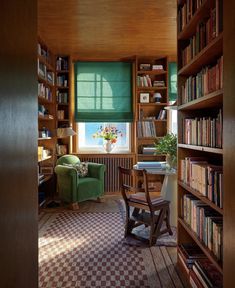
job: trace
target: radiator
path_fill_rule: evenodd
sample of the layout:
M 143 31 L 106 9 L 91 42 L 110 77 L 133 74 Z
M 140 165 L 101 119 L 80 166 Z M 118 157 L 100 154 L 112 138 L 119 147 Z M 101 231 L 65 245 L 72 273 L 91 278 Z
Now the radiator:
M 79 157 L 81 161 L 85 161 L 103 164 L 105 164 L 106 168 L 105 177 L 105 193 L 111 193 L 118 192 L 119 190 L 119 183 L 118 166 L 121 166 L 127 168 L 132 168 L 135 163 L 134 164 L 135 158 L 135 156 L 133 155 L 123 157 L 114 155 L 111 159 L 110 155 L 109 157 L 99 156 L 95 155 L 95 156 L 90 155 L 86 155 L 84 156 L 80 154 Z

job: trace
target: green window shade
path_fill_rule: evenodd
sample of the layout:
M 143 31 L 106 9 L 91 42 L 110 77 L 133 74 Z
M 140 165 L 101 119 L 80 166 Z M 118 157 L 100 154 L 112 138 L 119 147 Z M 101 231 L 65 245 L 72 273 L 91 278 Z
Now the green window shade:
M 169 100 L 172 101 L 176 101 L 177 97 L 177 64 L 175 62 L 171 62 L 170 64 L 169 62 Z
M 132 93 L 132 63 L 122 62 L 76 62 L 74 67 L 75 75 L 75 122 L 133 122 Z

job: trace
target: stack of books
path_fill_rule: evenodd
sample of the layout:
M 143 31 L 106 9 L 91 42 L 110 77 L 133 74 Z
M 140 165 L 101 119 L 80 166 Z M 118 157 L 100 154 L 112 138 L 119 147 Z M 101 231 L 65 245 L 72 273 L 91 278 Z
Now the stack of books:
M 148 169 L 161 170 L 165 169 L 165 166 L 166 162 L 150 161 L 145 161 L 141 162 L 137 162 L 136 168 L 139 169 Z

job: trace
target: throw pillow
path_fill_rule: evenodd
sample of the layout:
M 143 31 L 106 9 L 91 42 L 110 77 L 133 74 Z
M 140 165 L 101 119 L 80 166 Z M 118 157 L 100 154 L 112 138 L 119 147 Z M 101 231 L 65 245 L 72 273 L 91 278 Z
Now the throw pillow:
M 69 164 L 65 163 L 62 165 L 66 166 L 71 167 L 75 169 L 76 169 L 77 172 L 79 177 L 83 177 L 82 178 L 87 176 L 88 172 L 88 163 L 86 162 L 81 162 L 74 164 Z

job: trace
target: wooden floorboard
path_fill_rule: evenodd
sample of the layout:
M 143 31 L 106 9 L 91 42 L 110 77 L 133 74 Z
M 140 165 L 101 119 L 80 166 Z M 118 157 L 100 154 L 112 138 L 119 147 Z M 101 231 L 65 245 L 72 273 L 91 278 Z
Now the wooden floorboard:
M 166 266 L 168 270 L 168 272 L 176 288 L 183 288 L 183 286 L 179 277 L 177 273 L 175 268 L 175 264 L 172 261 L 169 255 L 165 246 L 161 246 L 160 249 L 165 262 Z
M 170 276 L 167 269 L 164 259 L 160 250 L 160 247 L 156 246 L 157 247 L 151 247 L 150 250 L 152 254 L 153 259 L 156 269 L 157 272 L 159 276 L 162 287 L 170 288 L 174 288 L 174 285 Z

